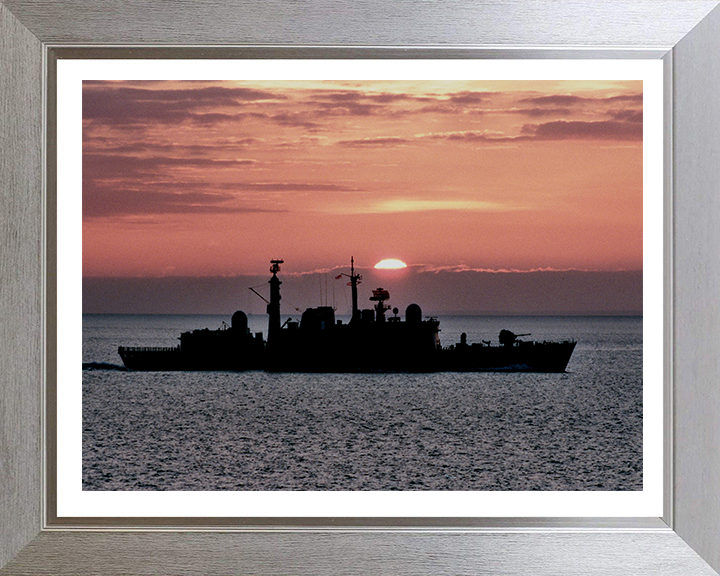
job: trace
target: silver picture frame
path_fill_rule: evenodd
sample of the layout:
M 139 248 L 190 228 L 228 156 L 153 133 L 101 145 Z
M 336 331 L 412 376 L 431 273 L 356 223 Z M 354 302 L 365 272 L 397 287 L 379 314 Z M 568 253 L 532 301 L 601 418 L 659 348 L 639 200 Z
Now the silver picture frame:
M 425 574 L 491 574 L 714 575 L 720 567 L 720 388 L 714 383 L 720 371 L 720 262 L 714 249 L 720 242 L 714 218 L 720 207 L 720 100 L 720 11 L 718 0 L 594 1 L 492 0 L 439 2 L 353 3 L 315 2 L 302 5 L 241 0 L 176 3 L 134 0 L 0 0 L 0 310 L 0 574 Z M 174 57 L 331 58 L 361 56 L 367 58 L 662 58 L 665 70 L 665 512 L 661 518 L 354 519 L 350 518 L 299 519 L 60 519 L 56 517 L 53 486 L 55 417 L 52 386 L 54 321 L 53 228 L 54 201 L 53 72 L 57 58 L 100 57 Z

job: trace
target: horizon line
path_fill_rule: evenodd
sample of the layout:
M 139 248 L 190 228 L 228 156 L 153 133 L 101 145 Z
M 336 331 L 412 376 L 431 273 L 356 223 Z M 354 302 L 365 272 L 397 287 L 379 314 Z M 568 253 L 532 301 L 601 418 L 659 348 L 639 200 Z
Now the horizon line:
M 469 272 L 493 274 L 520 274 L 543 273 L 564 273 L 568 272 L 589 273 L 642 273 L 644 268 L 598 269 L 564 268 L 538 268 L 522 270 L 518 269 L 490 269 L 446 267 L 417 269 L 420 273 L 432 273 L 447 272 L 460 273 Z M 171 275 L 117 276 L 83 275 L 82 280 L 112 279 L 117 280 L 149 280 L 172 279 L 228 279 L 257 276 L 265 277 L 267 273 L 240 273 L 234 274 L 188 275 Z M 338 266 L 333 268 L 321 269 L 305 272 L 282 272 L 283 276 L 294 277 L 316 274 L 328 274 L 344 267 Z M 375 270 L 375 267 L 356 267 L 355 270 Z M 418 268 L 416 265 L 409 265 L 406 269 Z
M 442 312 L 431 311 L 422 314 L 426 317 L 471 316 L 484 317 L 643 317 L 643 312 L 623 311 L 601 312 L 602 311 L 573 313 L 569 312 L 546 313 L 518 312 L 504 312 L 482 311 L 477 312 L 469 311 L 460 311 Z M 233 314 L 224 312 L 216 313 L 137 313 L 115 312 L 84 312 L 83 310 L 82 315 L 123 316 L 228 316 Z M 261 313 L 245 313 L 249 316 L 267 316 L 267 314 Z M 297 316 L 297 314 L 281 314 L 281 316 L 288 317 Z M 336 316 L 350 316 L 351 314 L 341 313 Z

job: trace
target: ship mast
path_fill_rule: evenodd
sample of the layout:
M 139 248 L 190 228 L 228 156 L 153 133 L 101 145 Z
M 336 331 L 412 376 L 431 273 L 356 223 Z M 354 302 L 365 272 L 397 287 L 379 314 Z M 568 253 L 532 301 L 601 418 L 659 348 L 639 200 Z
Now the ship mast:
M 362 277 L 360 274 L 355 274 L 354 269 L 354 257 L 351 256 L 351 274 L 349 275 L 342 273 L 335 278 L 339 279 L 343 276 L 348 277 L 351 281 L 347 284 L 351 286 L 352 308 L 352 315 L 351 320 L 359 320 L 358 294 L 357 285 L 361 283 Z
M 352 306 L 352 319 L 356 319 L 359 315 L 358 300 L 358 293 L 357 286 L 361 279 L 361 275 L 356 275 L 354 272 L 354 259 L 351 255 L 351 269 L 350 282 L 351 286 Z
M 274 345 L 276 342 L 281 329 L 280 306 L 280 288 L 281 282 L 276 274 L 280 271 L 280 265 L 285 261 L 281 259 L 271 260 L 271 266 L 270 271 L 273 275 L 269 281 L 270 287 L 270 300 L 267 306 L 267 312 L 269 316 L 268 321 L 268 345 Z

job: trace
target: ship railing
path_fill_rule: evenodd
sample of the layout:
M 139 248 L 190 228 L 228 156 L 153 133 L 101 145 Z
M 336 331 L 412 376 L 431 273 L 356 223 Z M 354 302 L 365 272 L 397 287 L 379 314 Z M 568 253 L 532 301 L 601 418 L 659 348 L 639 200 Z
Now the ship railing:
M 517 340 L 512 344 L 517 347 L 524 346 L 541 346 L 565 344 L 577 344 L 577 341 L 574 339 L 566 339 L 562 340 L 554 340 L 532 341 L 527 341 Z
M 136 347 L 122 346 L 118 349 L 119 353 L 131 352 L 175 352 L 180 350 L 180 346 L 172 347 Z

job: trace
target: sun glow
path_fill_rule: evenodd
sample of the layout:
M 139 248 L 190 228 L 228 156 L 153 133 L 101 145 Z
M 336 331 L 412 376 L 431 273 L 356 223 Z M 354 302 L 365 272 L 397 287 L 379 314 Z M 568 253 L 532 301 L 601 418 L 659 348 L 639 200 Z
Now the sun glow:
M 406 264 L 400 260 L 396 259 L 384 259 L 376 264 L 374 267 L 376 269 L 397 269 L 406 268 L 408 264 Z

